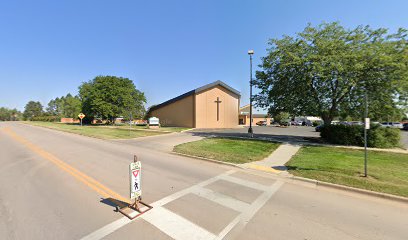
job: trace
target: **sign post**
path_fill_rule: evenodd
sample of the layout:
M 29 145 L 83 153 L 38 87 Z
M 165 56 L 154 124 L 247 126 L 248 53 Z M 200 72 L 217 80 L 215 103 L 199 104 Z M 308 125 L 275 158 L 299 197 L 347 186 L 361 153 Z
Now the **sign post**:
M 141 188 L 141 180 L 142 166 L 140 160 L 139 162 L 136 155 L 134 155 L 134 161 L 129 165 L 129 169 L 130 191 L 130 197 L 131 201 L 134 200 L 134 203 L 129 204 L 126 208 L 129 208 L 137 211 L 139 213 L 134 216 L 131 216 L 131 215 L 125 212 L 124 212 L 122 208 L 121 208 L 117 210 L 126 216 L 131 219 L 133 219 L 148 211 L 153 208 L 153 207 L 143 202 L 142 201 L 142 196 L 141 198 L 142 193 Z M 139 208 L 138 204 L 141 204 L 148 208 L 144 210 L 142 210 Z
M 80 118 L 81 125 L 82 127 L 82 120 L 85 116 L 85 114 L 81 113 L 77 116 Z

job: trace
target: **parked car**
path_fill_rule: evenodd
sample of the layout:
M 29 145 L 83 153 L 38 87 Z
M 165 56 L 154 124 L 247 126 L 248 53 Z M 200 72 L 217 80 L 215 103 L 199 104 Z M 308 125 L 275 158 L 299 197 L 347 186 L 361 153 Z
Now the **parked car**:
M 364 125 L 362 122 L 358 121 L 352 121 L 348 123 L 350 124 L 348 125 Z
M 403 125 L 399 122 L 383 122 L 381 125 L 384 127 L 398 128 L 401 129 L 403 128 Z
M 316 126 L 315 129 L 316 132 L 320 132 L 322 127 L 323 127 L 323 124 Z
M 256 124 L 256 125 L 261 126 L 267 126 L 267 121 L 258 121 Z
M 408 123 L 404 123 L 403 126 L 403 130 L 408 131 Z
M 302 126 L 302 121 L 292 121 L 289 123 L 293 126 Z

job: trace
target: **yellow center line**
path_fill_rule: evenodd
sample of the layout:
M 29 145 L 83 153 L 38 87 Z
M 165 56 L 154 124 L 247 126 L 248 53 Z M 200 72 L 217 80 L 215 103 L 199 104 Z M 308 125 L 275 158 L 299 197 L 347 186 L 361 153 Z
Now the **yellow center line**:
M 0 130 L 4 132 L 14 139 L 45 159 L 53 163 L 60 168 L 95 191 L 101 195 L 105 198 L 110 197 L 117 200 L 128 203 L 128 199 L 124 198 L 119 194 L 105 186 L 96 180 L 92 178 L 87 175 L 64 162 L 52 154 L 42 149 L 38 146 L 30 142 L 24 138 L 18 135 L 13 131 L 7 127 Z

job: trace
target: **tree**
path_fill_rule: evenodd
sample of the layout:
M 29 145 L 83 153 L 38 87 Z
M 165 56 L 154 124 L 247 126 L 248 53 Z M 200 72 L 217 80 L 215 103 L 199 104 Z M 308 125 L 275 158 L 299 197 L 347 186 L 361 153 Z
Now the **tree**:
M 401 108 L 397 107 L 401 101 L 406 101 L 408 94 L 408 54 L 406 34 L 407 30 L 401 29 L 395 34 L 387 35 L 387 29 L 377 29 L 373 30 L 368 26 L 364 27 L 360 26 L 350 31 L 336 23 L 322 23 L 318 27 L 308 26 L 294 37 L 285 36 L 281 39 L 273 39 L 269 41 L 270 48 L 266 57 L 262 58 L 261 71 L 257 71 L 256 78 L 252 83 L 261 90 L 254 98 L 258 106 L 269 108 L 271 114 L 286 111 L 293 115 L 318 115 L 324 120 L 325 124 L 330 124 L 334 117 L 342 115 L 348 115 L 361 118 L 364 107 L 364 96 L 367 91 L 369 98 L 370 116 L 374 118 L 381 118 L 390 113 L 389 107 L 396 112 Z M 385 104 L 389 108 L 382 108 Z
M 26 104 L 25 109 L 23 115 L 23 116 L 25 120 L 30 120 L 34 117 L 37 117 L 42 115 L 43 113 L 43 107 L 40 102 L 36 101 L 38 102 L 32 101 L 30 101 Z
M 290 121 L 290 114 L 287 112 L 281 112 L 277 113 L 274 117 L 274 120 L 280 124 L 281 124 L 286 121 Z
M 131 79 L 113 76 L 98 76 L 88 82 L 84 82 L 79 88 L 79 97 L 82 103 L 82 109 L 86 115 L 111 119 L 121 116 L 129 116 L 131 113 L 133 117 L 142 117 L 145 111 L 144 104 L 146 103 L 146 99 L 143 93 L 137 90 Z
M 49 114 L 53 116 L 67 117 L 72 118 L 77 118 L 77 116 L 81 111 L 81 101 L 78 96 L 72 96 L 69 92 L 65 97 L 63 96 L 60 98 L 53 99 L 48 103 L 47 112 Z
M 78 96 L 73 97 L 71 94 L 68 94 L 65 98 L 64 107 L 62 113 L 63 111 L 63 116 L 66 117 L 77 118 L 78 115 L 81 111 L 81 101 Z
M 57 97 L 56 99 L 52 99 L 48 104 L 48 107 L 46 109 L 47 113 L 54 116 L 60 116 L 61 114 L 61 110 L 60 108 L 61 104 L 61 100 Z
M 11 109 L 3 107 L 0 107 L 0 121 L 17 121 L 21 119 L 21 112 L 16 109 Z

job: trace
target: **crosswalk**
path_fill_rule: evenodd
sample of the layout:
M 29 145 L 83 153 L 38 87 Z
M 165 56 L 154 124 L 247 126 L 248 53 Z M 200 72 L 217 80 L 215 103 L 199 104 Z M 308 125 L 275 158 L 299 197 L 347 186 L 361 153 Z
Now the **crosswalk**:
M 237 175 L 237 170 L 231 170 L 166 197 L 151 204 L 154 208 L 141 216 L 140 218 L 146 221 L 173 239 L 180 240 L 222 239 L 233 229 L 244 228 L 245 226 L 259 210 L 284 183 L 279 180 L 275 180 L 271 185 L 267 185 L 234 176 L 232 174 Z M 178 200 L 188 194 L 193 194 L 199 197 L 220 205 L 225 208 L 231 209 L 239 214 L 227 224 L 218 232 L 211 231 L 200 225 L 168 209 L 165 205 Z M 248 200 L 244 201 L 230 194 L 218 191 L 211 187 L 218 184 L 223 181 L 238 185 L 245 189 L 255 190 L 260 193 L 250 203 Z M 102 239 L 115 231 L 132 222 L 129 218 L 124 217 L 95 231 L 82 239 L 93 240 L 98 239 Z M 189 208 L 195 206 L 185 206 Z

